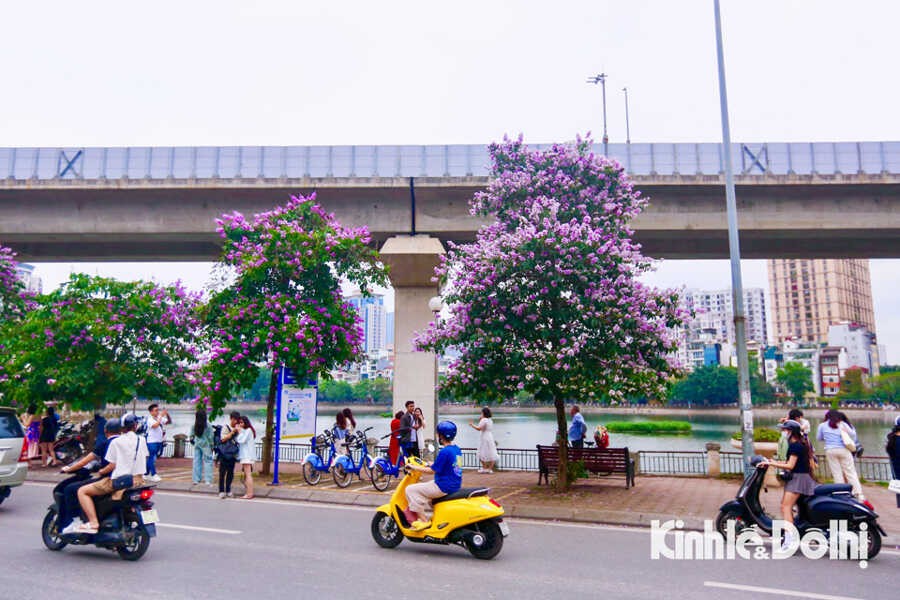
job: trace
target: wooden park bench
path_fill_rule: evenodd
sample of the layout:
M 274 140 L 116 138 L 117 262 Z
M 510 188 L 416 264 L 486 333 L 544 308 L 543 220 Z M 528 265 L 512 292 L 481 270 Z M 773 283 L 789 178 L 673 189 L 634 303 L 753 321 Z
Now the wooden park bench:
M 588 472 L 601 476 L 608 476 L 614 474 L 625 474 L 626 489 L 635 485 L 635 464 L 629 453 L 628 448 L 574 448 L 568 447 L 567 452 L 568 462 L 581 461 Z M 551 472 L 557 472 L 559 465 L 559 453 L 557 446 L 551 446 L 537 445 L 539 464 L 539 486 L 542 478 L 549 486 L 549 476 Z

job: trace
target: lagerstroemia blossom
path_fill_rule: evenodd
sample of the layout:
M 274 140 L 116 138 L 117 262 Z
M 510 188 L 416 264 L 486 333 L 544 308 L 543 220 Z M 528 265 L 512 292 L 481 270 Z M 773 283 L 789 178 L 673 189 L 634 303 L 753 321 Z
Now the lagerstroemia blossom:
M 314 377 L 356 357 L 361 352 L 362 332 L 356 311 L 343 300 L 340 283 L 342 279 L 358 287 L 365 294 L 375 285 L 387 285 L 387 270 L 377 260 L 377 253 L 369 245 L 370 237 L 366 228 L 346 228 L 316 203 L 314 194 L 308 197 L 295 196 L 285 205 L 247 219 L 239 213 L 225 215 L 217 221 L 217 230 L 225 241 L 220 266 L 229 272 L 230 283 L 211 295 L 205 312 L 206 334 L 208 349 L 195 376 L 200 390 L 200 398 L 218 412 L 237 390 L 249 387 L 257 379 L 260 365 L 291 367 L 299 377 Z
M 4 351 L 0 363 L 0 388 L 4 393 L 4 401 L 26 403 L 59 400 L 76 409 L 96 409 L 108 403 L 121 404 L 131 401 L 135 396 L 178 401 L 190 390 L 187 375 L 196 352 L 191 338 L 198 325 L 195 314 L 198 296 L 188 292 L 178 283 L 165 287 L 149 282 L 126 282 L 74 273 L 59 289 L 37 298 L 36 303 L 14 327 L 4 327 L 3 336 Z
M 638 275 L 654 267 L 632 238 L 630 223 L 647 204 L 616 162 L 592 154 L 590 139 L 531 152 L 520 139 L 490 146 L 494 176 L 487 190 L 474 196 L 471 213 L 494 217 L 495 221 L 479 230 L 473 243 L 452 246 L 437 270 L 450 317 L 432 325 L 416 339 L 420 349 L 440 352 L 453 347 L 461 353 L 451 366 L 445 385 L 458 394 L 500 400 L 522 390 L 557 400 L 596 400 L 642 394 L 661 394 L 674 369 L 666 357 L 675 347 L 669 332 L 684 319 L 675 290 L 659 291 L 638 281 Z

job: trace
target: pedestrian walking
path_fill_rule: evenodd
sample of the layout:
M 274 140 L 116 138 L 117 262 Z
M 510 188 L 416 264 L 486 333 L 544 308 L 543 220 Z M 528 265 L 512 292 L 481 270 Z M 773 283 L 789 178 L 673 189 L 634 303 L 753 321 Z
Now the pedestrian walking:
M 578 405 L 573 405 L 570 410 L 570 414 L 572 419 L 568 432 L 568 441 L 573 448 L 583 448 L 587 430 L 587 427 Z
M 783 469 L 790 474 L 786 479 L 781 505 L 782 517 L 788 523 L 794 523 L 794 509 L 800 496 L 812 496 L 817 484 L 811 473 L 813 466 L 814 454 L 806 436 L 802 433 L 802 426 L 798 421 L 788 420 L 778 426 L 788 432 L 788 444 L 787 457 L 785 461 L 768 461 L 769 465 Z M 793 541 L 790 533 L 786 533 L 782 548 L 790 547 Z
M 416 407 L 414 411 L 414 428 L 416 432 L 417 445 L 419 452 L 419 456 L 423 456 L 424 446 L 424 442 L 426 427 L 427 424 L 422 410 L 420 407 Z
M 225 426 L 225 431 L 220 433 L 216 448 L 219 464 L 219 498 L 229 498 L 234 497 L 231 490 L 237 458 L 239 453 L 239 446 L 236 439 L 237 433 L 237 424 L 242 418 L 238 411 L 232 411 L 229 416 L 229 424 Z
M 146 469 L 147 475 L 145 479 L 152 482 L 159 482 L 162 478 L 157 474 L 156 465 L 156 461 L 162 451 L 165 434 L 165 430 L 164 425 L 171 421 L 168 416 L 168 411 L 160 408 L 158 404 L 151 404 L 148 408 L 149 417 L 147 420 L 147 434 L 146 432 L 148 452 L 147 465 Z
M 849 442 L 855 448 L 853 440 L 857 439 L 855 430 L 843 420 L 839 411 L 829 410 L 825 415 L 825 421 L 818 426 L 817 430 L 816 439 L 824 442 L 827 463 L 835 483 L 848 483 L 852 485 L 853 495 L 860 500 L 865 500 L 856 469 L 852 453 L 848 446 Z
M 40 454 L 40 438 L 41 420 L 38 414 L 37 404 L 30 404 L 27 409 L 21 420 L 22 425 L 25 431 L 25 437 L 28 445 L 27 452 L 27 458 L 29 462 L 35 458 L 39 458 Z
M 204 483 L 211 486 L 213 474 L 213 431 L 208 422 L 208 416 L 204 406 L 198 402 L 194 423 L 190 432 L 190 440 L 194 446 L 193 459 L 192 480 L 194 484 L 200 484 L 202 478 Z
M 887 436 L 887 440 L 886 451 L 890 461 L 893 477 L 896 480 L 900 480 L 900 417 L 897 417 L 894 422 L 894 426 Z M 896 496 L 897 507 L 900 508 L 900 492 Z
M 480 473 L 493 473 L 493 469 L 494 465 L 499 458 L 496 442 L 493 433 L 493 422 L 491 409 L 487 407 L 482 407 L 482 416 L 478 424 L 470 421 L 469 426 L 480 432 L 480 436 L 478 450 L 478 458 L 482 466 L 478 471 Z
M 394 416 L 389 425 L 391 434 L 390 437 L 388 449 L 388 454 L 391 464 L 397 464 L 397 460 L 399 456 L 401 435 L 400 431 L 401 425 L 401 420 L 404 414 L 404 411 L 398 411 Z
M 239 451 L 238 458 L 244 478 L 245 494 L 241 499 L 252 499 L 254 496 L 254 489 L 252 472 L 252 468 L 255 461 L 255 443 L 256 433 L 248 417 L 243 416 L 236 427 L 237 433 L 237 441 L 239 445 Z
M 45 416 L 40 420 L 39 446 L 42 466 L 56 466 L 60 464 L 55 455 L 54 446 L 59 429 L 58 422 L 53 406 L 46 407 Z

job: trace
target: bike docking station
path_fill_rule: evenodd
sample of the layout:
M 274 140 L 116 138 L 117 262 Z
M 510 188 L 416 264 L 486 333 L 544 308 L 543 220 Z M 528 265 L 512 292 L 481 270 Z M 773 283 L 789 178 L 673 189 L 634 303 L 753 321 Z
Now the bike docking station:
M 280 366 L 278 374 L 276 393 L 274 457 L 273 480 L 266 485 L 273 486 L 279 486 L 280 443 L 282 439 L 289 440 L 311 438 L 315 436 L 317 417 L 317 380 L 313 379 L 306 380 L 306 386 L 299 385 L 297 375 L 288 367 Z

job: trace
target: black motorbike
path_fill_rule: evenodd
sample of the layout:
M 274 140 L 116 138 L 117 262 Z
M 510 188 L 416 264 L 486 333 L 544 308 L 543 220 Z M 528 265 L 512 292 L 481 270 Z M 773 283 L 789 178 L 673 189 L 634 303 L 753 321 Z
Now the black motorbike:
M 149 547 L 151 537 L 155 537 L 158 517 L 151 500 L 154 492 L 151 486 L 147 486 L 126 490 L 120 500 L 113 500 L 111 495 L 99 496 L 94 498 L 100 526 L 97 534 L 84 534 L 80 533 L 62 534 L 57 529 L 57 517 L 65 485 L 90 478 L 89 470 L 82 469 L 72 477 L 63 480 L 53 490 L 54 503 L 48 507 L 48 511 L 42 523 L 42 540 L 47 548 L 54 551 L 62 550 L 67 545 L 93 545 L 114 551 L 125 560 L 136 561 L 144 555 Z
M 69 464 L 83 455 L 86 451 L 85 438 L 86 440 L 86 432 L 84 424 L 79 430 L 74 424 L 67 421 L 61 421 L 59 429 L 56 439 L 53 445 L 53 449 L 56 459 L 64 464 Z
M 848 531 L 858 532 L 862 523 L 867 523 L 868 547 L 868 559 L 873 558 L 879 553 L 885 531 L 877 522 L 878 517 L 869 501 L 860 501 L 851 494 L 852 486 L 848 484 L 826 484 L 816 486 L 813 496 L 799 496 L 794 524 L 801 535 L 811 531 L 819 531 L 828 538 L 830 521 L 835 520 L 847 522 Z M 750 462 L 754 469 L 745 479 L 735 498 L 722 506 L 716 521 L 716 529 L 725 537 L 729 521 L 734 521 L 734 528 L 737 533 L 754 526 L 767 534 L 771 534 L 773 517 L 767 514 L 760 501 L 759 495 L 765 479 L 765 472 L 769 467 L 762 456 L 754 456 Z

